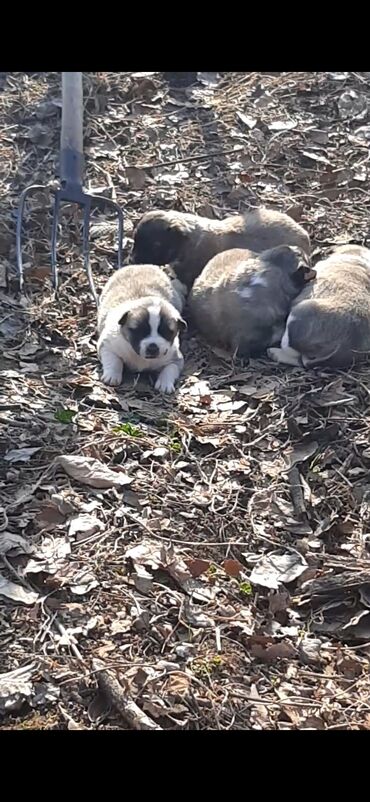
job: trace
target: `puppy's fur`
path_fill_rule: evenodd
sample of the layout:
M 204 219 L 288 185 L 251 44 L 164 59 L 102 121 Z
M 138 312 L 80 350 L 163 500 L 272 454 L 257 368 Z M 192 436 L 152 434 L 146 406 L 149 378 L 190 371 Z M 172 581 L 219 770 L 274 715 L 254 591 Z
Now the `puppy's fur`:
M 152 211 L 145 214 L 137 226 L 134 237 L 133 262 L 142 263 L 150 262 L 159 265 L 171 264 L 178 279 L 190 288 L 197 277 L 213 256 L 224 251 L 237 248 L 249 249 L 257 253 L 284 244 L 297 246 L 308 254 L 310 250 L 309 236 L 301 226 L 287 215 L 280 212 L 262 208 L 242 215 L 235 215 L 220 221 L 201 217 L 196 215 L 171 211 Z
M 322 364 L 331 367 L 348 367 L 351 363 L 360 361 L 370 350 L 370 251 L 365 247 L 349 245 L 338 248 L 326 259 L 318 263 L 315 267 L 317 274 L 316 280 L 306 287 L 294 301 L 286 325 L 280 348 L 269 348 L 269 356 L 276 361 L 288 364 L 309 367 Z
M 284 245 L 256 254 L 248 250 L 234 249 L 217 255 L 209 262 L 195 282 L 189 298 L 189 309 L 192 320 L 207 340 L 214 344 L 229 348 L 242 357 L 256 356 L 264 351 L 269 345 L 279 342 L 284 330 L 286 318 L 289 312 L 292 300 L 301 290 L 305 282 L 314 275 L 310 268 L 306 255 L 296 247 Z
M 172 282 L 159 267 L 152 265 L 137 265 L 125 267 L 115 272 L 109 280 L 102 293 L 98 313 L 98 352 L 103 368 L 103 382 L 112 385 L 121 384 L 124 365 L 134 372 L 153 371 L 159 373 L 155 388 L 166 393 L 172 392 L 183 367 L 183 359 L 179 343 L 179 331 L 186 326 L 181 316 L 184 301 L 178 281 Z

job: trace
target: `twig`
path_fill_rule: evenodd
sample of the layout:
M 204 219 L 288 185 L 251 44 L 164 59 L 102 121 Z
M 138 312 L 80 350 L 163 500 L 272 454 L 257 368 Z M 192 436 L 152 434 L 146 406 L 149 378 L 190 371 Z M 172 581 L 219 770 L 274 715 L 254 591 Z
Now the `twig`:
M 127 694 L 125 690 L 114 676 L 112 672 L 107 670 L 101 662 L 95 659 L 93 662 L 93 667 L 96 672 L 99 687 L 106 697 L 112 704 L 132 728 L 139 730 L 162 730 L 162 728 L 146 715 Z
M 303 517 L 307 517 L 307 513 L 305 505 L 303 492 L 300 477 L 299 471 L 297 467 L 293 467 L 289 472 L 288 476 L 290 487 L 290 491 L 295 514 L 300 521 Z
M 139 170 L 140 169 L 145 170 L 150 170 L 158 167 L 173 166 L 180 163 L 185 163 L 194 161 L 198 161 L 210 159 L 217 156 L 222 155 L 233 153 L 237 153 L 238 151 L 242 150 L 242 147 L 235 147 L 229 149 L 221 150 L 212 152 L 208 154 L 204 154 L 176 159 L 162 162 L 157 162 L 153 164 L 140 166 Z

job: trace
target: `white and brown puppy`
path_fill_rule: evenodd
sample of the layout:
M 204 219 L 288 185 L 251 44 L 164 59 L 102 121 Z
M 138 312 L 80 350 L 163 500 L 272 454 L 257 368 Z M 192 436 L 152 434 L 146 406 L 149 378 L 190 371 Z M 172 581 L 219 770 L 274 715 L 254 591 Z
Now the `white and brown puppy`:
M 171 264 L 178 279 L 189 288 L 205 266 L 213 256 L 224 251 L 236 248 L 248 249 L 258 253 L 283 244 L 294 245 L 309 253 L 310 249 L 309 236 L 301 226 L 287 215 L 280 212 L 262 208 L 245 214 L 228 217 L 221 221 L 209 219 L 192 214 L 169 211 L 152 211 L 145 214 L 137 226 L 134 237 L 133 261 L 139 263 L 149 262 L 159 265 Z
M 347 367 L 353 362 L 359 361 L 370 352 L 370 251 L 365 247 L 350 245 L 337 248 L 329 257 L 315 265 L 317 276 L 316 280 L 306 287 L 294 301 L 286 325 L 280 348 L 269 348 L 268 355 L 275 361 L 291 365 L 309 367 L 320 365 L 331 367 Z
M 213 344 L 228 348 L 242 358 L 257 356 L 269 346 L 280 341 L 293 298 L 298 295 L 305 283 L 316 275 L 310 268 L 307 256 L 298 247 L 283 245 L 257 254 L 247 250 L 235 249 L 218 254 L 206 266 L 195 282 L 189 298 L 189 309 L 192 320 L 206 339 Z
M 181 316 L 184 301 L 179 282 L 172 282 L 159 267 L 152 265 L 137 265 L 125 267 L 115 272 L 109 280 L 102 293 L 98 313 L 98 353 L 103 369 L 103 382 L 112 385 L 119 385 L 122 380 L 123 370 L 125 366 L 131 371 L 140 372 L 150 371 L 159 373 L 155 386 L 157 390 L 166 393 L 172 393 L 183 366 L 183 359 L 179 342 L 179 333 L 186 325 Z

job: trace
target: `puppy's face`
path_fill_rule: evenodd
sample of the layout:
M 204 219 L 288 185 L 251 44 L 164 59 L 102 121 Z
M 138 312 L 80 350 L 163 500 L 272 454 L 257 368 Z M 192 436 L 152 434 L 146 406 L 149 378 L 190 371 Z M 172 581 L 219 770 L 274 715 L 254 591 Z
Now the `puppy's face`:
M 180 225 L 170 221 L 164 212 L 162 217 L 157 214 L 147 213 L 139 223 L 136 229 L 134 239 L 134 246 L 132 256 L 133 262 L 139 264 L 154 264 L 160 266 L 168 264 L 174 261 L 178 258 L 187 237 L 186 232 L 181 230 Z
M 311 268 L 307 255 L 299 248 L 295 246 L 282 245 L 265 252 L 262 256 L 272 265 L 281 270 L 283 274 L 290 280 L 293 289 L 297 294 L 302 290 L 306 283 L 312 280 L 316 277 L 316 271 Z
M 145 304 L 125 313 L 119 321 L 122 334 L 129 343 L 134 351 L 141 357 L 149 361 L 160 361 L 168 353 L 180 331 L 187 327 L 183 319 L 160 305 L 147 306 Z

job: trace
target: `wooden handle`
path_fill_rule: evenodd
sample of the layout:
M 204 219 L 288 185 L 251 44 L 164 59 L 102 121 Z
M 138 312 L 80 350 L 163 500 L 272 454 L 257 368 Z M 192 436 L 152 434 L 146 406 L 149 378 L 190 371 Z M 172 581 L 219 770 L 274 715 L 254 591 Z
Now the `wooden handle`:
M 83 163 L 83 95 L 82 72 L 62 72 L 62 114 L 61 137 L 61 162 L 60 169 L 62 181 L 82 185 Z

